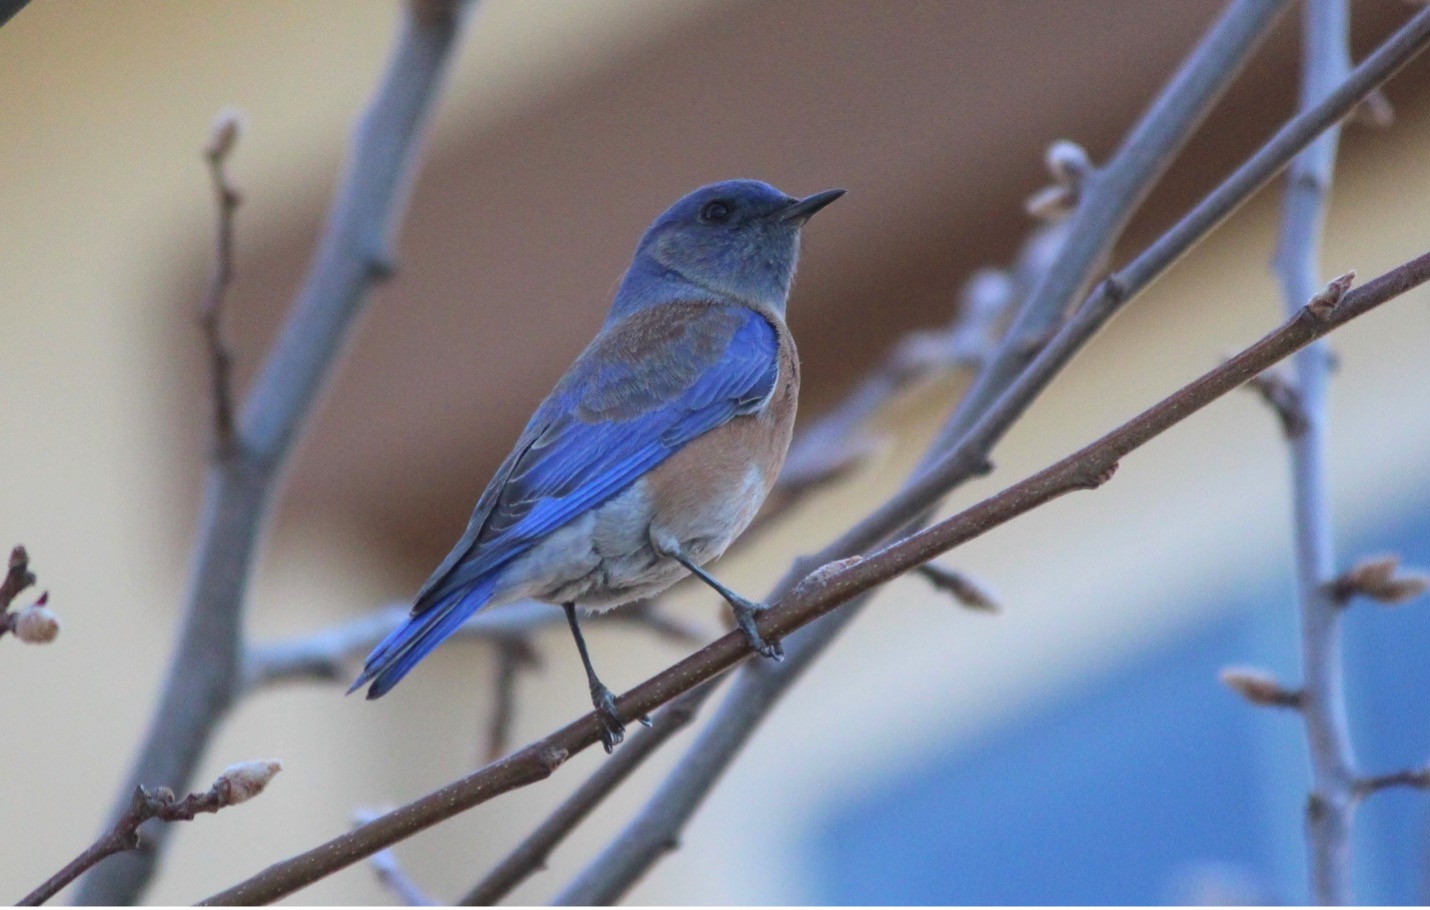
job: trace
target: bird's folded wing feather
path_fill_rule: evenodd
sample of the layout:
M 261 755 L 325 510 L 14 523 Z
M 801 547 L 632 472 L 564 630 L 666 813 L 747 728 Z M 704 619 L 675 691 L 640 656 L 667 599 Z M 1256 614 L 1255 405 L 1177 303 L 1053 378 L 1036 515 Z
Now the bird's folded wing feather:
M 542 405 L 478 502 L 465 534 L 421 590 L 413 609 L 414 616 L 526 551 L 541 537 L 609 499 L 694 438 L 758 407 L 769 395 L 777 379 L 779 336 L 764 316 L 745 307 L 696 301 L 659 306 L 635 313 L 603 332 L 585 351 Z

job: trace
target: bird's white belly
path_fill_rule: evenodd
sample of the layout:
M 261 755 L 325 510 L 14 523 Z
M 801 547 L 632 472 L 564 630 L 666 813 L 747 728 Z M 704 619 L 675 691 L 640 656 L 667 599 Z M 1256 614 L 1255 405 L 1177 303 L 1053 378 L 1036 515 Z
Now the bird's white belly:
M 554 531 L 511 565 L 504 575 L 500 600 L 507 601 L 525 597 L 557 604 L 572 602 L 591 610 L 603 610 L 660 593 L 689 573 L 675 560 L 658 552 L 653 540 L 674 540 L 700 566 L 718 557 L 750 523 L 764 498 L 766 487 L 762 474 L 753 465 L 742 482 L 691 514 L 680 515 L 662 527 L 652 527 L 653 510 L 646 481 L 642 478 L 612 499 Z

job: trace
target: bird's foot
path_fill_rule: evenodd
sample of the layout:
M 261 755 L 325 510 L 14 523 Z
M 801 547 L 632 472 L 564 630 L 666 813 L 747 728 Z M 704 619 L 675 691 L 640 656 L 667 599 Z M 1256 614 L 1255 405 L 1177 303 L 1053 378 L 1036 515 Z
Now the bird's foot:
M 777 661 L 782 661 L 786 655 L 779 640 L 765 641 L 758 629 L 754 617 L 760 612 L 767 609 L 766 605 L 740 598 L 736 601 L 732 598 L 730 602 L 738 626 L 745 636 L 752 650 L 764 657 Z
M 616 746 L 624 740 L 625 727 L 617 711 L 615 699 L 610 690 L 601 683 L 593 683 L 590 690 L 592 701 L 600 727 L 600 735 L 605 752 L 610 755 Z

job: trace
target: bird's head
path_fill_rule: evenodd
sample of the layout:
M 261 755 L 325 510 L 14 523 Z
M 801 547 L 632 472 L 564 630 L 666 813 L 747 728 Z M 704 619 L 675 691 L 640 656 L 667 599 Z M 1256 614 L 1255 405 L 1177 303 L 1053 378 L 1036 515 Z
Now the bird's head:
M 654 221 L 640 241 L 631 267 L 618 292 L 611 312 L 614 318 L 665 300 L 688 299 L 694 292 L 783 311 L 796 266 L 801 229 L 811 216 L 845 193 L 833 188 L 798 200 L 758 180 L 732 180 L 701 187 L 679 200 Z

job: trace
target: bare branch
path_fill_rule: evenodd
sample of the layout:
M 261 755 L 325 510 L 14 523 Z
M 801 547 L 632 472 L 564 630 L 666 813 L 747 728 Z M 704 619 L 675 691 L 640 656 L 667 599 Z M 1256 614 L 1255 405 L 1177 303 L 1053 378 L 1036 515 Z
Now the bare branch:
M 1335 565 L 1329 478 L 1327 469 L 1330 361 L 1326 345 L 1317 342 L 1293 358 L 1296 433 L 1283 415 L 1291 457 L 1297 583 L 1304 681 L 1298 700 L 1311 754 L 1312 790 L 1307 812 L 1310 888 L 1315 903 L 1344 905 L 1354 902 L 1351 884 L 1351 834 L 1355 772 L 1343 690 L 1343 672 L 1337 606 L 1326 590 Z M 1281 239 L 1275 264 L 1288 313 L 1307 312 L 1316 319 L 1330 316 L 1343 302 L 1356 274 L 1350 271 L 1318 290 L 1321 239 L 1340 130 L 1333 125 L 1294 160 L 1287 176 Z M 1303 31 L 1301 108 L 1309 111 L 1333 93 L 1349 74 L 1349 10 L 1346 0 L 1308 0 L 1303 7 Z
M 497 640 L 496 680 L 493 689 L 494 703 L 488 730 L 486 762 L 491 763 L 506 753 L 510 739 L 510 730 L 515 711 L 515 685 L 518 672 L 521 668 L 539 666 L 539 659 L 527 640 L 518 636 Z
M 613 791 L 650 755 L 694 719 L 699 704 L 716 684 L 712 681 L 675 699 L 653 717 L 653 726 L 632 737 L 527 837 L 457 903 L 468 906 L 486 906 L 495 904 L 533 874 L 544 868 L 547 859 L 559 844 Z
M 331 682 L 346 680 L 352 663 L 362 658 L 410 615 L 408 605 L 394 604 L 367 615 L 311 633 L 279 641 L 250 645 L 245 649 L 243 677 L 245 689 L 286 682 L 305 681 Z M 553 624 L 565 624 L 561 612 L 549 605 L 531 601 L 523 601 L 475 614 L 453 633 L 453 639 L 501 640 L 527 635 Z M 709 637 L 663 614 L 650 603 L 643 603 L 591 618 L 595 623 L 624 623 L 646 628 L 660 637 L 688 643 Z
M 1384 775 L 1362 778 L 1355 782 L 1354 791 L 1357 799 L 1362 799 L 1374 793 L 1387 789 L 1402 787 L 1417 789 L 1430 789 L 1430 768 L 1404 770 Z
M 224 298 L 234 279 L 234 216 L 243 198 L 229 181 L 226 170 L 227 159 L 236 145 L 242 130 L 242 117 L 236 110 L 225 110 L 218 115 L 211 129 L 209 142 L 205 149 L 205 157 L 209 165 L 216 198 L 217 216 L 216 247 L 212 276 L 199 308 L 200 321 L 209 354 L 214 414 L 214 431 L 215 447 L 220 459 L 229 457 L 235 443 L 232 384 L 232 353 L 223 336 L 222 320 Z
M 782 639 L 856 597 L 972 539 L 1066 493 L 1099 486 L 1120 459 L 1292 353 L 1390 299 L 1430 279 L 1429 252 L 1348 293 L 1327 319 L 1312 318 L 1305 309 L 1253 346 L 1074 454 L 968 509 L 862 558 L 854 557 L 813 573 L 757 618 L 761 636 Z M 548 778 L 569 756 L 599 741 L 599 722 L 592 712 L 537 742 L 409 804 L 311 850 L 275 865 L 203 902 L 214 905 L 267 903 L 281 898 L 401 840 L 511 790 Z M 631 721 L 722 674 L 751 654 L 746 636 L 736 630 L 616 699 L 620 717 Z
M 391 244 L 399 226 L 418 157 L 421 137 L 458 38 L 468 3 L 434 1 L 405 9 L 387 72 L 355 131 L 351 156 L 341 180 L 315 259 L 285 325 L 235 423 L 235 444 L 209 467 L 195 558 L 180 638 L 147 734 L 111 817 L 126 814 L 134 787 L 145 780 L 184 789 L 199 762 L 214 727 L 241 691 L 243 606 L 255 548 L 274 496 L 274 480 L 281 474 L 293 442 L 374 283 L 392 271 Z M 125 855 L 93 871 L 80 886 L 79 902 L 87 904 L 134 904 L 149 879 L 161 853 L 168 828 L 158 826 L 153 833 L 154 850 Z
M 161 787 L 153 790 L 137 787 L 126 810 L 107 833 L 62 869 L 19 902 L 20 906 L 37 906 L 46 902 L 85 871 L 110 856 L 139 848 L 141 844 L 139 828 L 146 821 L 170 822 L 191 820 L 201 813 L 215 813 L 224 808 L 244 802 L 259 794 L 283 766 L 279 761 L 259 761 L 233 765 L 225 769 L 206 792 L 190 794 L 179 800 L 169 788 Z

